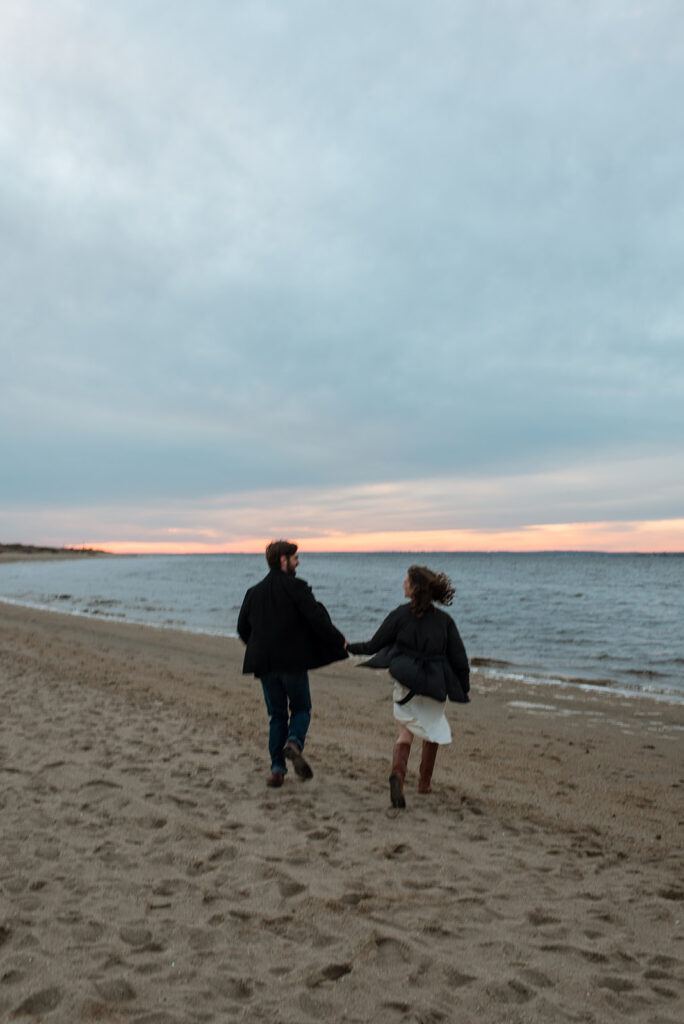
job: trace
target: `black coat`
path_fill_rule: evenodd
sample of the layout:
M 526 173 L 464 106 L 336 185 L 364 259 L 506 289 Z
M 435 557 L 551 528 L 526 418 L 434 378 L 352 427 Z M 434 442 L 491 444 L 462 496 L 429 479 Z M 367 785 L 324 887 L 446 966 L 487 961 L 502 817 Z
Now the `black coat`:
M 343 635 L 334 626 L 325 607 L 315 599 L 311 588 L 305 581 L 278 569 L 274 569 L 260 582 L 247 591 L 238 618 L 238 634 L 247 645 L 243 665 L 243 673 L 252 673 L 258 677 L 270 672 L 285 671 L 307 671 L 346 658 Z
M 403 604 L 389 614 L 369 642 L 349 644 L 348 651 L 353 654 L 376 654 L 364 666 L 375 668 L 388 668 L 392 677 L 413 692 L 443 702 L 447 699 L 460 703 L 468 702 L 469 682 L 469 666 L 465 649 L 454 620 L 446 612 L 431 606 L 420 619 L 413 612 L 410 604 Z

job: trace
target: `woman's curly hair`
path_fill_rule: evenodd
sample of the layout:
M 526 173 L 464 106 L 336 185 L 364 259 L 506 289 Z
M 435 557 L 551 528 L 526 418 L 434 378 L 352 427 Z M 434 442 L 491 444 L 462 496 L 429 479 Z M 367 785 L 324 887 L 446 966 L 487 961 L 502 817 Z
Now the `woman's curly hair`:
M 436 573 L 424 566 L 413 565 L 409 567 L 407 575 L 412 589 L 411 600 L 411 606 L 415 615 L 420 618 L 425 614 L 435 601 L 443 605 L 451 605 L 455 591 L 449 578 L 444 573 Z

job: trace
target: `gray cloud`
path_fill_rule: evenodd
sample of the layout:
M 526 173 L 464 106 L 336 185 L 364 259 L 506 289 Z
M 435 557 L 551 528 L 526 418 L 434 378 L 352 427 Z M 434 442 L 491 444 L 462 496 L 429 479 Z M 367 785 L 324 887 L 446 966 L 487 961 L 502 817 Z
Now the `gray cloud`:
M 684 436 L 684 305 L 677 273 L 684 255 L 684 149 L 677 129 L 684 74 L 683 15 L 676 3 L 605 2 L 589 7 L 538 0 L 480 3 L 272 4 L 51 4 L 10 5 L 0 38 L 0 222 L 5 240 L 0 258 L 3 319 L 0 428 L 5 439 L 2 503 L 16 507 L 74 502 L 177 500 L 291 485 L 325 488 L 371 482 L 550 472 L 589 459 L 653 458 L 680 450 Z M 682 492 L 638 500 L 642 515 L 680 515 Z M 598 478 L 583 498 L 588 518 L 607 503 Z M 610 502 L 615 519 L 634 515 L 626 494 L 622 505 Z M 520 523 L 538 519 L 533 505 L 519 511 Z

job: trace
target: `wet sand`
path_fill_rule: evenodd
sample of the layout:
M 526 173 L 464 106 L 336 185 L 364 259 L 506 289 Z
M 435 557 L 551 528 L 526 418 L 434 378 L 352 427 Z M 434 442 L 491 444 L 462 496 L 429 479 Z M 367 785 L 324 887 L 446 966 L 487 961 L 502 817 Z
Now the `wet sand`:
M 418 750 L 409 763 L 406 812 L 389 808 L 387 777 L 394 734 L 388 678 L 346 662 L 311 674 L 314 714 L 306 752 L 316 775 L 307 783 L 289 775 L 281 791 L 267 790 L 267 723 L 258 682 L 240 674 L 242 647 L 237 641 L 0 606 L 0 1020 L 150 1024 L 241 1021 L 287 1024 L 319 1021 L 500 1023 L 625 1021 L 677 1024 L 684 1015 L 683 707 L 572 688 L 555 689 L 475 676 L 471 705 L 449 707 L 455 742 L 439 754 L 431 796 L 416 794 Z

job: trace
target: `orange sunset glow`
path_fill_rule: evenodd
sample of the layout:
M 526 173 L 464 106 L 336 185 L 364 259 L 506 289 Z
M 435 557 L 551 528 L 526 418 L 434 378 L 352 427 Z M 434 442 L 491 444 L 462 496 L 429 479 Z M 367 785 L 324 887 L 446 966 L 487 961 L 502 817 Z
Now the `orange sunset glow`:
M 318 536 L 294 536 L 303 551 L 322 553 L 402 551 L 413 552 L 490 552 L 589 551 L 615 553 L 668 553 L 684 551 L 684 518 L 671 520 L 617 523 L 611 522 L 543 524 L 510 530 L 461 530 L 393 531 L 366 533 L 334 533 Z M 116 554 L 186 554 L 261 553 L 272 537 L 244 537 L 228 542 L 182 542 L 174 540 L 152 540 L 145 542 L 105 541 L 88 542 L 88 546 L 99 547 Z

